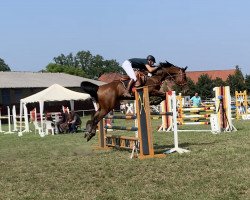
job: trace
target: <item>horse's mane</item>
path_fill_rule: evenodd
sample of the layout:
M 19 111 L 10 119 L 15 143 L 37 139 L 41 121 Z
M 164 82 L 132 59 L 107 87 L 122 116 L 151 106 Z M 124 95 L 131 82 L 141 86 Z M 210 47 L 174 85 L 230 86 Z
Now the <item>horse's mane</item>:
M 171 63 L 167 61 L 166 62 L 162 62 L 158 64 L 160 65 L 158 67 L 162 68 L 160 67 L 164 68 L 175 67 L 177 67 Z
M 185 70 L 189 67 L 186 66 L 185 68 L 179 67 L 167 61 L 166 62 L 162 63 L 164 62 L 159 63 L 159 66 L 158 67 L 167 68 L 174 67 L 172 68 L 180 69 L 184 71 L 187 71 Z

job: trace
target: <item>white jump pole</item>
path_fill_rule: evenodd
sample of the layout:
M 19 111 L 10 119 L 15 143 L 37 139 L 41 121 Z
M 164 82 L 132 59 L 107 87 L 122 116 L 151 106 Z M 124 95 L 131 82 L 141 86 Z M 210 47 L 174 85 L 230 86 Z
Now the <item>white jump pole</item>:
M 138 139 L 138 143 L 135 143 L 132 150 L 130 158 L 138 157 L 138 148 L 140 144 L 139 145 L 139 141 Z M 137 118 L 133 121 L 135 122 L 134 126 L 137 127 L 138 127 L 138 118 L 136 117 Z M 135 138 L 138 138 L 138 131 L 139 130 L 135 131 Z M 134 115 L 137 115 L 136 109 L 134 109 Z M 134 108 L 136 108 L 136 101 L 134 101 Z
M 8 131 L 4 133 L 6 134 L 10 134 L 14 132 L 11 131 L 11 119 L 10 108 L 11 107 L 7 106 L 8 118 Z
M 18 131 L 17 127 L 17 123 L 16 116 L 17 118 L 16 112 L 16 108 L 14 104 L 12 108 L 13 124 L 14 126 L 13 131 Z
M 28 112 L 26 104 L 24 104 L 24 114 L 25 128 L 24 132 L 30 132 L 29 127 L 28 116 Z
M 5 132 L 3 131 L 2 130 L 2 125 L 1 118 L 2 120 L 1 111 L 1 107 L 0 109 L 0 133 Z
M 178 143 L 178 136 L 177 121 L 176 102 L 176 96 L 175 91 L 172 91 L 171 99 L 172 101 L 172 108 L 173 118 L 173 122 L 174 138 L 174 148 L 171 149 L 165 152 L 168 154 L 175 152 L 177 152 L 181 154 L 184 153 L 188 152 L 190 151 L 185 149 L 179 148 Z

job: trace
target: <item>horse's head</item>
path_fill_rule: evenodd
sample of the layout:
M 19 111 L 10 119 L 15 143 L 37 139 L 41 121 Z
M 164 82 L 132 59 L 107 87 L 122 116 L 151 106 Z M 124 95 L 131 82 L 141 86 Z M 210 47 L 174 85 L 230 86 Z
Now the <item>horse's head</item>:
M 161 63 L 159 64 L 159 68 L 156 73 L 157 74 L 161 74 L 164 79 L 166 79 L 170 81 L 172 81 L 176 84 L 180 86 L 183 86 L 187 84 L 187 79 L 185 71 L 186 71 L 187 67 L 184 68 L 178 67 L 166 61 L 165 63 Z

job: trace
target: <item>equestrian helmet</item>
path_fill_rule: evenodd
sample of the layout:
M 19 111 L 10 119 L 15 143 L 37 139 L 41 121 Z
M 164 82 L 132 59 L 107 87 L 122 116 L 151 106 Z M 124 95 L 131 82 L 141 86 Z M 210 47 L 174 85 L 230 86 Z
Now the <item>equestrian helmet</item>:
M 154 62 L 155 64 L 156 61 L 154 57 L 155 56 L 149 55 L 147 56 L 147 60 L 150 60 Z

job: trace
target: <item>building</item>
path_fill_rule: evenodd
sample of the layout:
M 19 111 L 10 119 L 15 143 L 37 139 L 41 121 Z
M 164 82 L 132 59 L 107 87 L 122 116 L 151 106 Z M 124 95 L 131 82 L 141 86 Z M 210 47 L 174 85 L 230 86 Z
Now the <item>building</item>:
M 21 99 L 36 93 L 56 83 L 62 86 L 75 91 L 81 92 L 80 85 L 82 81 L 89 81 L 98 85 L 106 84 L 104 82 L 92 80 L 93 79 L 88 79 L 81 77 L 67 74 L 63 73 L 31 72 L 0 72 L 0 106 L 2 106 L 4 112 L 4 107 L 9 106 L 15 105 L 19 108 L 20 100 Z
M 229 69 L 225 70 L 217 70 L 201 71 L 187 71 L 186 73 L 187 77 L 188 77 L 195 83 L 197 83 L 198 79 L 201 75 L 207 74 L 211 79 L 216 79 L 217 77 L 223 79 L 221 80 L 226 81 L 229 75 L 234 75 L 236 70 L 237 69 Z

